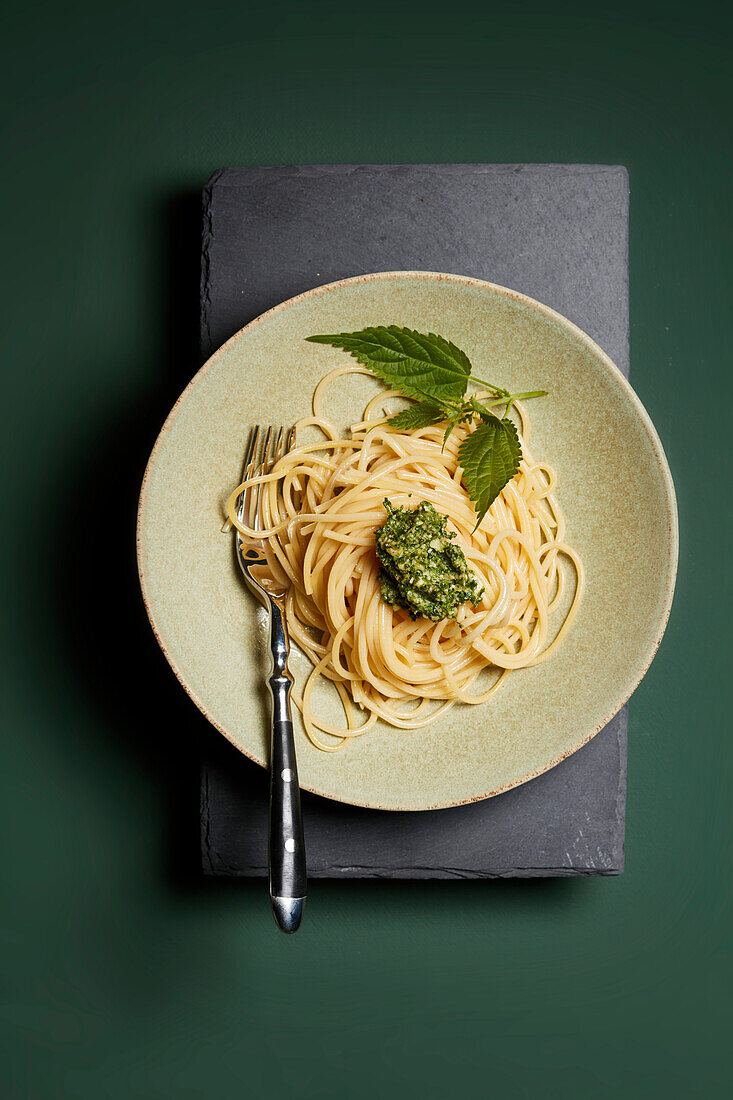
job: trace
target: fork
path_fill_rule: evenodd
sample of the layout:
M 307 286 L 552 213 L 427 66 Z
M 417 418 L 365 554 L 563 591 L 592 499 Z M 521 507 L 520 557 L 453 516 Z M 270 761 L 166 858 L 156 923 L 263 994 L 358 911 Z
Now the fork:
M 295 747 L 289 697 L 294 682 L 288 668 L 289 641 L 285 613 L 285 594 L 271 578 L 262 540 L 249 540 L 237 530 L 235 542 L 237 558 L 247 585 L 268 611 L 272 668 L 267 681 L 272 700 L 272 715 L 270 749 L 270 810 L 268 856 L 270 897 L 276 922 L 284 933 L 294 933 L 300 925 L 307 889 L 306 863 Z M 251 434 L 244 463 L 243 481 L 267 474 L 278 460 L 294 445 L 294 430 L 268 428 L 260 445 L 262 430 L 258 425 Z M 260 506 L 262 485 L 243 491 L 238 504 L 238 518 L 255 531 L 263 530 Z

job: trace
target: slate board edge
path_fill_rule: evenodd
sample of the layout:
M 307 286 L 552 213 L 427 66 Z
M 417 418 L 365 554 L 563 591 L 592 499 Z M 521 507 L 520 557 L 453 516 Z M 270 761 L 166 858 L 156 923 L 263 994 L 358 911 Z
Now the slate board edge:
M 436 164 L 424 162 L 412 164 L 296 164 L 263 166 L 235 166 L 214 170 L 202 191 L 202 256 L 200 286 L 200 345 L 203 362 L 215 351 L 209 320 L 211 302 L 210 271 L 210 248 L 213 237 L 212 220 L 212 195 L 215 187 L 247 187 L 256 175 L 265 176 L 274 172 L 286 172 L 306 177 L 326 173 L 333 175 L 348 175 L 361 170 L 398 171 L 402 169 L 440 169 L 442 174 L 463 173 L 469 170 L 478 174 L 545 175 L 550 171 L 559 175 L 619 175 L 625 182 L 627 195 L 625 228 L 626 232 L 625 250 L 628 270 L 628 210 L 629 174 L 626 166 L 619 164 L 526 163 L 486 164 L 468 162 Z M 625 321 L 627 350 L 630 342 L 630 322 L 627 291 Z M 465 271 L 445 272 L 465 276 Z M 358 271 L 354 275 L 367 273 Z
M 569 877 L 613 877 L 623 873 L 625 864 L 625 808 L 627 777 L 627 750 L 628 711 L 626 705 L 618 714 L 617 742 L 619 746 L 620 765 L 616 801 L 616 817 L 617 827 L 613 866 L 606 868 L 583 868 L 566 865 L 554 867 L 535 867 L 515 865 L 490 872 L 485 872 L 472 868 L 420 866 L 379 868 L 375 865 L 324 865 L 308 868 L 309 878 L 359 878 L 388 879 L 392 878 L 420 880 L 436 879 L 449 880 L 472 879 L 482 880 L 514 878 Z M 240 864 L 236 866 L 227 863 L 216 850 L 209 834 L 210 819 L 208 770 L 204 764 L 202 771 L 200 807 L 202 869 L 206 876 L 247 877 L 267 877 L 268 870 L 264 864 Z

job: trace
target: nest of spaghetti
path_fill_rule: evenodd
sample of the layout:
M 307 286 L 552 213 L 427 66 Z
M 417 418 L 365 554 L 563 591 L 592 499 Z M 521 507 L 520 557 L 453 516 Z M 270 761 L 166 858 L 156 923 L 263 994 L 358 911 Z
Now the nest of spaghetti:
M 364 372 L 348 366 L 325 377 L 314 397 L 314 415 L 296 423 L 296 445 L 264 476 L 242 484 L 230 496 L 229 517 L 245 536 L 263 540 L 273 585 L 283 591 L 289 634 L 314 666 L 304 685 L 291 693 L 311 742 L 323 751 L 337 752 L 381 722 L 403 730 L 415 730 L 438 720 L 451 706 L 485 704 L 500 688 L 511 672 L 545 661 L 561 643 L 579 606 L 583 585 L 583 563 L 565 540 L 565 523 L 555 496 L 556 476 L 550 465 L 533 461 L 527 450 L 529 424 L 525 408 L 516 403 L 524 456 L 517 474 L 497 497 L 477 528 L 475 509 L 463 484 L 457 452 L 471 425 L 459 425 L 444 445 L 441 424 L 405 433 L 389 425 L 382 406 L 391 393 L 382 393 L 366 406 L 362 420 L 345 433 L 320 414 L 322 387 L 344 373 Z M 482 592 L 478 604 L 463 603 L 454 618 L 434 622 L 384 601 L 375 539 L 386 518 L 385 497 L 396 507 L 411 507 L 427 501 L 446 519 Z M 326 721 L 314 712 L 314 688 L 321 677 L 331 682 L 343 706 L 343 725 Z M 235 506 L 240 491 L 259 483 L 262 532 L 255 532 L 237 520 Z M 301 445 L 297 438 L 307 428 L 317 427 L 324 439 Z

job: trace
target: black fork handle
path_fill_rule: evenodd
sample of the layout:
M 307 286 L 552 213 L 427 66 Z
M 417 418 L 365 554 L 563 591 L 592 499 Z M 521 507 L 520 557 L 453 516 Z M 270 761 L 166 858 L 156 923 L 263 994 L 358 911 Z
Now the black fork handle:
M 307 873 L 296 756 L 289 697 L 294 682 L 287 666 L 288 640 L 282 609 L 271 600 L 270 615 L 270 637 L 273 668 L 268 683 L 272 697 L 272 722 L 270 764 L 269 886 L 274 916 L 280 928 L 287 933 L 296 932 L 300 924 L 307 891 Z

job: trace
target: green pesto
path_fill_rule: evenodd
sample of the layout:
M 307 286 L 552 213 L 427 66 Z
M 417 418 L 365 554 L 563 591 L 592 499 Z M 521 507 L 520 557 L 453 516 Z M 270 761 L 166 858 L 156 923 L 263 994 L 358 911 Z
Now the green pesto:
M 436 511 L 432 504 L 424 501 L 415 509 L 393 506 L 386 498 L 384 504 L 388 514 L 387 521 L 376 535 L 376 552 L 382 567 L 380 574 L 382 598 L 393 606 L 406 608 L 414 618 L 421 616 L 437 621 L 456 617 L 460 605 L 466 602 L 478 603 L 483 592 L 468 565 L 463 551 L 452 541 L 456 535 L 447 531 L 447 518 Z

